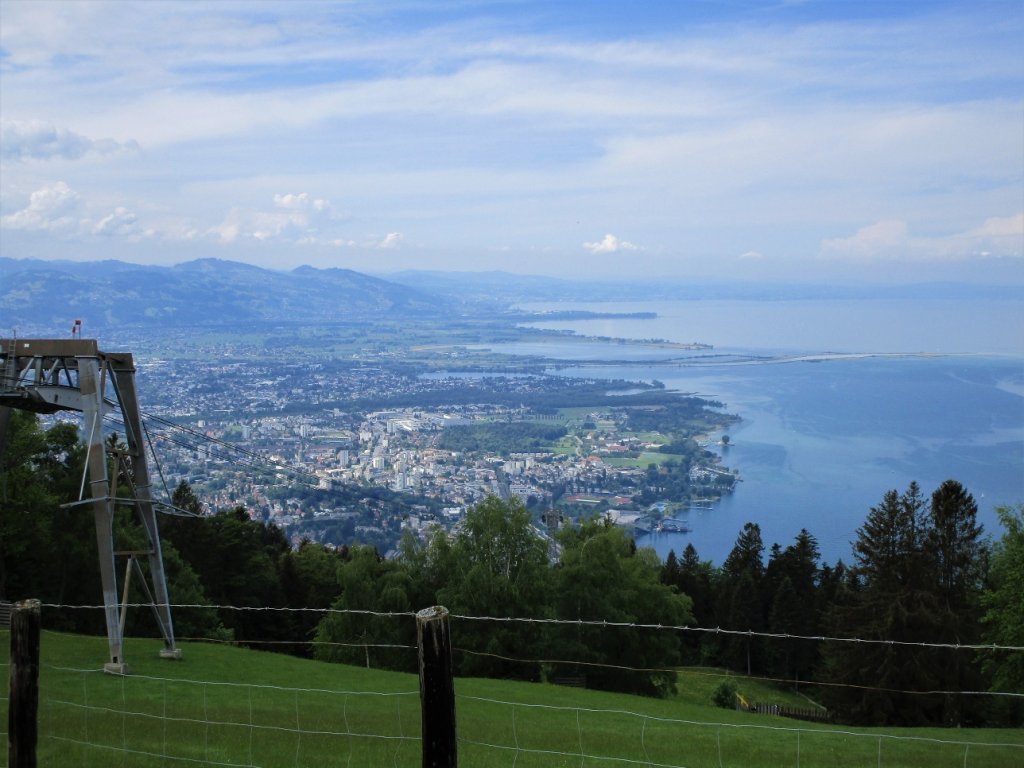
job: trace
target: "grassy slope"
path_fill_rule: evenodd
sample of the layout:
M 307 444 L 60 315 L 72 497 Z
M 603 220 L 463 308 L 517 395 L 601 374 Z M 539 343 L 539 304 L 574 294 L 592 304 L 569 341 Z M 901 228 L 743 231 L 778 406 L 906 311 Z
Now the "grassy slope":
M 185 643 L 182 663 L 158 660 L 156 641 L 131 639 L 125 647 L 133 675 L 122 679 L 97 672 L 106 652 L 105 639 L 44 633 L 40 702 L 40 766 L 135 766 L 213 764 L 273 766 L 419 766 L 419 687 L 415 676 L 307 661 L 275 654 L 207 644 Z M 710 670 L 692 670 L 681 675 L 679 696 L 671 700 L 657 700 L 553 686 L 480 679 L 456 680 L 461 765 L 469 766 L 594 766 L 625 765 L 732 766 L 794 766 L 820 766 L 877 766 L 881 747 L 881 766 L 963 766 L 966 748 L 968 767 L 1024 765 L 1024 734 L 1018 731 L 917 729 L 888 731 L 819 726 L 713 708 L 708 701 L 720 678 Z M 753 699 L 781 701 L 781 695 L 761 683 L 739 679 L 740 690 Z M 6 678 L 3 674 L 0 722 L 6 723 Z M 7 662 L 7 632 L 0 633 L 0 660 Z M 1015 743 L 1017 748 L 982 747 L 981 742 Z M 581 762 L 580 752 L 592 757 Z

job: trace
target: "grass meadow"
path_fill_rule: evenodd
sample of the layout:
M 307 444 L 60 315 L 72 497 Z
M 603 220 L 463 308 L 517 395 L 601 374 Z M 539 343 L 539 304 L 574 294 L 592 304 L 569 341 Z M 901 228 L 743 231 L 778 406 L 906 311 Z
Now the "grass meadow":
M 420 766 L 419 680 L 413 675 L 315 662 L 272 653 L 206 643 L 182 643 L 183 661 L 160 660 L 157 640 L 129 638 L 124 649 L 132 674 L 121 677 L 100 672 L 106 656 L 106 638 L 42 633 L 38 764 L 42 766 L 129 767 L 205 765 L 258 766 Z M 682 669 L 677 697 L 660 700 L 550 685 L 481 679 L 456 679 L 459 761 L 462 766 L 574 766 L 684 766 L 688 768 L 831 767 L 1009 768 L 1024 765 L 1024 732 L 1011 730 L 865 729 L 806 723 L 772 716 L 747 714 L 713 707 L 710 697 L 724 674 L 716 669 Z M 762 682 L 734 676 L 740 691 L 750 700 L 807 705 L 797 693 L 779 691 Z M 3 673 L 0 722 L 7 723 L 7 673 Z M 0 632 L 0 662 L 7 666 L 9 632 Z

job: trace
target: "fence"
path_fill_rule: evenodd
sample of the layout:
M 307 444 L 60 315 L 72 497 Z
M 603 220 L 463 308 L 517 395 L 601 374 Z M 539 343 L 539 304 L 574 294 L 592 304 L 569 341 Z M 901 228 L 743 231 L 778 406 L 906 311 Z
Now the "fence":
M 747 712 L 759 714 L 766 714 L 811 722 L 832 722 L 833 718 L 827 710 L 810 708 L 794 707 L 781 704 L 754 703 L 740 709 Z
M 990 768 L 1024 764 L 1024 735 L 1019 733 L 945 732 L 882 733 L 809 724 L 801 725 L 724 710 L 712 720 L 707 711 L 670 700 L 619 696 L 581 688 L 483 679 L 447 679 L 455 696 L 451 705 L 424 704 L 427 694 L 414 675 L 315 662 L 206 642 L 184 642 L 184 662 L 158 660 L 159 640 L 130 639 L 131 676 L 104 674 L 105 639 L 43 632 L 39 685 L 39 766 L 232 766 L 301 768 L 314 765 L 385 766 L 455 765 L 454 749 L 464 766 L 641 766 L 687 768 L 772 765 L 839 766 L 949 765 Z M 424 715 L 447 709 L 458 721 L 448 746 L 451 762 L 425 762 L 428 745 L 436 741 Z M 401 650 L 413 656 L 442 646 L 429 631 L 427 640 Z M 393 614 L 395 621 L 411 621 L 414 614 Z M 14 679 L 14 655 L 7 664 Z M 13 697 L 13 685 L 0 704 Z M 9 741 L 21 735 L 9 728 Z

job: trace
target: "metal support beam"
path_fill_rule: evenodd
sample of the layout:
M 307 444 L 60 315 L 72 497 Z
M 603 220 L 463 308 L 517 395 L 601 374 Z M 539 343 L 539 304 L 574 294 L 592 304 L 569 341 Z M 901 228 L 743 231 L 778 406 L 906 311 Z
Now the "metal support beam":
M 164 569 L 157 521 L 151 494 L 151 484 L 146 457 L 142 421 L 134 384 L 135 370 L 131 354 L 107 354 L 125 426 L 127 444 L 132 466 L 132 477 L 137 512 L 144 529 L 149 550 L 148 558 L 155 596 L 154 609 L 165 645 L 161 653 L 163 657 L 181 659 L 181 653 L 175 645 L 169 598 Z
M 109 650 L 105 671 L 118 674 L 127 673 L 123 650 L 123 631 L 126 607 L 119 600 L 114 545 L 114 512 L 116 503 L 132 504 L 145 534 L 152 591 L 143 578 L 142 587 L 149 598 L 165 644 L 159 655 L 164 658 L 182 658 L 176 646 L 156 515 L 152 499 L 141 417 L 134 382 L 135 369 L 131 353 L 105 353 L 99 350 L 95 340 L 26 339 L 0 340 L 0 369 L 5 373 L 0 383 L 0 456 L 6 440 L 9 407 L 45 413 L 73 411 L 82 413 L 89 492 L 83 487 L 81 502 L 89 503 L 93 511 Z M 126 451 L 118 451 L 112 477 L 108 468 L 108 452 L 103 437 L 103 418 L 117 403 L 125 426 Z M 131 497 L 117 498 L 117 476 L 124 469 Z

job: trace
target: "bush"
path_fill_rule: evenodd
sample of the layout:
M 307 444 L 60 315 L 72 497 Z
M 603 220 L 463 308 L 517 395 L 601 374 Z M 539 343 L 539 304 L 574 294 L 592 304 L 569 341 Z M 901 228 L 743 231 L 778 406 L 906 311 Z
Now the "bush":
M 731 680 L 724 680 L 715 690 L 712 697 L 713 703 L 717 706 L 722 708 L 731 709 L 735 708 L 737 688 L 735 683 Z

